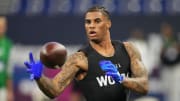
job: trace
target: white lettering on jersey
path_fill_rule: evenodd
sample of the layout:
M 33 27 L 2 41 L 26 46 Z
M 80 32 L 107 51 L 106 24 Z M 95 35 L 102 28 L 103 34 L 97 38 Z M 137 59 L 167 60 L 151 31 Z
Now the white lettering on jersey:
M 121 67 L 120 63 L 118 63 L 114 65 L 118 68 L 122 68 Z
M 115 83 L 115 81 L 109 76 L 108 75 L 108 80 L 110 85 L 114 85 Z
M 97 80 L 100 87 L 105 86 L 107 86 L 107 76 L 106 75 L 104 76 L 96 77 Z
M 104 75 L 103 76 L 97 77 L 96 78 L 97 81 L 100 87 L 111 85 L 114 85 L 115 83 L 115 82 L 110 76 Z M 127 75 L 124 74 L 126 73 L 121 73 L 122 76 L 126 76 L 128 77 L 128 73 Z

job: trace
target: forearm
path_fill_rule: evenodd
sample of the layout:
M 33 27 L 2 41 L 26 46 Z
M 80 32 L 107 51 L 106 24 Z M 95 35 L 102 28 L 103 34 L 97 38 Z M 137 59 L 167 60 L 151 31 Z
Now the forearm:
M 145 78 L 125 78 L 123 82 L 123 84 L 126 88 L 130 89 L 139 93 L 146 94 L 148 93 L 148 80 Z
M 58 92 L 56 88 L 55 87 L 54 83 L 52 82 L 53 80 L 48 78 L 43 75 L 40 79 L 36 80 L 37 83 L 40 89 L 44 94 L 50 98 L 56 98 L 54 97 L 58 96 L 59 93 Z
M 54 98 L 60 95 L 60 93 L 62 93 L 65 88 L 66 87 L 68 86 L 74 77 L 75 75 L 75 73 L 71 73 L 70 70 L 68 74 L 66 71 L 63 71 L 58 74 L 52 79 L 48 78 L 43 75 L 42 76 L 40 79 L 36 80 L 37 83 L 42 92 L 50 98 Z

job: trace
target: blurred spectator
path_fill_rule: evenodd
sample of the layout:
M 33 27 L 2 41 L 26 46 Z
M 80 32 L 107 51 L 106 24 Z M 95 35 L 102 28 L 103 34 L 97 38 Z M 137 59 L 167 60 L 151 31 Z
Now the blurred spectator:
M 10 72 L 12 68 L 8 67 L 9 57 L 12 45 L 11 41 L 5 36 L 7 27 L 7 24 L 6 17 L 2 16 L 0 16 L 0 101 L 13 101 L 13 91 L 11 77 L 11 72 Z
M 162 81 L 163 79 L 162 85 L 164 89 L 163 89 L 166 95 L 167 99 L 167 101 L 179 101 L 180 97 L 180 88 L 179 86 L 180 82 L 179 80 L 180 76 L 179 71 L 180 73 L 180 56 L 179 43 L 174 34 L 173 29 L 171 25 L 167 23 L 162 23 L 161 28 L 162 42 L 163 42 L 162 45 L 160 57 L 162 66 L 163 67 L 161 71 L 162 71 Z
M 161 31 L 163 43 L 163 45 L 161 53 L 161 59 L 163 64 L 168 65 L 173 65 L 178 63 L 179 61 L 180 63 L 179 45 L 177 44 L 179 44 L 177 39 L 175 38 L 178 38 L 174 36 L 174 33 L 171 25 L 166 23 L 163 23 L 161 27 Z

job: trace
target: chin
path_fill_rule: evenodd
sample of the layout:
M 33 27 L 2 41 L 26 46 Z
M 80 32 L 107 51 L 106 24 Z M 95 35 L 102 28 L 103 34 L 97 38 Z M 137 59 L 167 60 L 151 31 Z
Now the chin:
M 99 43 L 102 42 L 98 39 L 91 39 L 89 40 L 95 43 Z

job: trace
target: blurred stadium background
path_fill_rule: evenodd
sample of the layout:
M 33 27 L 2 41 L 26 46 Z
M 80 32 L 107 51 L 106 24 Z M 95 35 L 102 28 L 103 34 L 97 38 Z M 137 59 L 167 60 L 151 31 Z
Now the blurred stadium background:
M 25 70 L 25 66 L 23 64 L 24 61 L 28 59 L 28 53 L 31 51 L 35 53 L 38 60 L 40 46 L 46 42 L 52 41 L 56 41 L 62 43 L 67 46 L 68 51 L 68 55 L 78 50 L 86 41 L 84 26 L 84 20 L 83 15 L 86 10 L 90 7 L 94 5 L 102 5 L 106 7 L 111 13 L 112 24 L 111 33 L 112 39 L 118 40 L 125 41 L 129 40 L 134 42 L 137 46 L 142 54 L 143 60 L 148 70 L 150 79 L 150 91 L 148 95 L 140 99 L 135 99 L 138 101 L 151 101 L 150 99 L 154 99 L 152 101 L 179 101 L 180 97 L 180 86 L 179 88 L 180 80 L 179 49 L 180 28 L 180 0 L 0 0 L 0 15 L 4 15 L 7 16 L 8 22 L 8 27 L 7 36 L 13 41 L 14 45 L 11 55 L 10 61 L 10 65 L 13 72 L 14 92 L 15 97 L 15 101 L 49 101 L 39 90 L 36 84 L 28 79 L 28 75 Z M 171 61 L 172 62 L 174 58 L 175 62 L 170 63 L 164 60 L 162 51 L 165 43 L 163 39 L 167 34 L 172 34 L 176 42 L 178 49 L 174 49 L 172 44 L 170 44 L 171 49 L 166 54 L 169 59 L 169 56 Z M 62 95 L 55 100 L 68 101 L 75 101 L 75 95 L 72 90 L 72 85 L 70 85 Z M 56 74 L 58 70 L 47 70 L 46 68 L 45 73 L 51 77 Z

